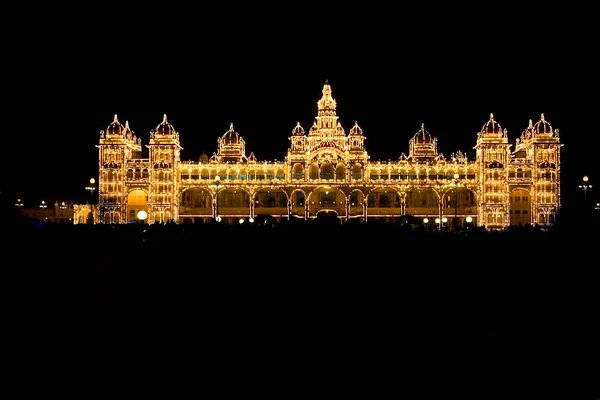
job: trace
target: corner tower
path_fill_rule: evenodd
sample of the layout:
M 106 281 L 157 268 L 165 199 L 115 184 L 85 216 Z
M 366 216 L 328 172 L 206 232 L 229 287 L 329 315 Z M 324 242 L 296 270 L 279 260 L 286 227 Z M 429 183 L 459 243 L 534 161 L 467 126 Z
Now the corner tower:
M 483 125 L 481 131 L 477 133 L 476 152 L 476 160 L 480 173 L 479 178 L 478 219 L 489 229 L 495 230 L 505 228 L 510 224 L 509 213 L 509 194 L 507 181 L 507 166 L 510 160 L 510 145 L 508 141 L 507 132 L 494 118 L 491 112 L 489 121 Z
M 148 223 L 159 222 L 164 223 L 178 218 L 178 187 L 179 181 L 176 176 L 180 160 L 180 151 L 182 150 L 179 139 L 179 134 L 172 125 L 168 121 L 165 113 L 162 122 L 158 124 L 155 130 L 150 132 L 150 139 L 148 147 L 149 151 L 150 173 L 149 179 L 150 191 L 148 201 Z
M 542 113 L 539 121 L 534 124 L 529 119 L 529 126 L 522 132 L 521 137 L 516 140 L 515 155 L 522 155 L 531 164 L 532 185 L 531 189 L 532 199 L 532 222 L 541 225 L 554 225 L 557 214 L 560 208 L 561 201 L 560 190 L 560 147 L 559 129 L 554 129 Z
M 100 143 L 96 146 L 99 150 L 99 176 L 98 189 L 100 209 L 100 223 L 123 223 L 126 219 L 126 199 L 127 195 L 126 184 L 126 168 L 127 160 L 141 156 L 141 139 L 137 137 L 129 126 L 128 120 L 124 125 L 120 123 L 116 114 L 112 123 L 107 126 L 106 131 L 100 130 Z

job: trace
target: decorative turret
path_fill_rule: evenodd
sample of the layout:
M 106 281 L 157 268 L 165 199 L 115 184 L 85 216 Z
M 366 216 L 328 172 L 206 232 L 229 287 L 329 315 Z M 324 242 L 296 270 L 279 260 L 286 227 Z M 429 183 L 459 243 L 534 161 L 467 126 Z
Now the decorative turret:
M 155 134 L 157 136 L 168 136 L 176 134 L 176 132 L 172 124 L 171 124 L 167 121 L 167 117 L 164 113 L 162 122 L 156 127 Z
M 106 132 L 107 138 L 118 136 L 118 137 L 122 137 L 122 134 L 125 129 L 125 128 L 118 120 L 117 113 L 116 115 L 115 113 L 114 118 L 112 123 L 107 126 Z
M 305 131 L 302 127 L 299 122 L 298 122 L 296 126 L 293 128 L 292 132 L 292 136 L 303 136 L 305 135 Z
M 348 137 L 348 149 L 351 151 L 364 151 L 364 142 L 365 138 L 363 135 L 363 131 L 355 120 L 355 125 L 351 128 Z
M 534 129 L 533 124 L 531 119 L 529 119 L 529 124 L 527 128 L 522 132 L 521 136 L 521 140 L 523 141 L 531 139 L 534 135 Z
M 127 158 L 136 158 L 141 156 L 141 139 L 136 136 L 134 132 L 130 127 L 127 120 L 124 126 L 118 119 L 116 113 L 112 122 L 107 126 L 106 131 L 100 131 L 100 145 L 119 145 L 124 146 L 123 152 L 126 152 L 122 155 Z M 111 157 L 111 161 L 116 161 L 114 156 Z
M 544 114 L 542 112 L 541 118 L 532 128 L 532 136 L 536 137 L 540 136 L 549 137 L 558 136 L 557 133 L 558 130 L 554 130 L 549 122 L 545 120 Z
M 179 137 L 179 133 L 175 129 L 172 124 L 168 122 L 166 113 L 164 114 L 162 120 L 153 131 L 150 131 L 150 146 L 157 145 L 172 145 L 176 147 L 180 150 L 183 148 L 180 146 Z
M 292 136 L 289 138 L 291 142 L 291 148 L 288 150 L 293 153 L 302 153 L 306 151 L 307 138 L 304 130 L 301 126 L 299 121 L 292 131 Z
M 218 139 L 218 150 L 217 155 L 219 162 L 246 162 L 247 158 L 245 154 L 245 142 L 241 136 L 234 130 L 233 123 L 230 123 L 230 127 L 228 131 L 223 134 L 223 136 Z
M 478 138 L 489 138 L 493 139 L 500 138 L 507 139 L 507 133 L 506 129 L 503 130 L 501 126 L 494 118 L 493 113 L 490 113 L 490 117 L 489 121 L 484 124 L 481 130 L 478 134 Z
M 409 142 L 409 159 L 417 161 L 421 163 L 430 162 L 435 160 L 437 156 L 437 139 L 432 137 L 424 127 L 424 123 L 422 123 L 420 130 L 416 132 Z
M 328 80 L 326 80 L 322 91 L 323 97 L 317 102 L 318 108 L 318 117 L 323 117 L 336 116 L 336 102 L 332 96 L 332 91 L 330 86 Z M 336 125 L 332 125 L 331 127 Z

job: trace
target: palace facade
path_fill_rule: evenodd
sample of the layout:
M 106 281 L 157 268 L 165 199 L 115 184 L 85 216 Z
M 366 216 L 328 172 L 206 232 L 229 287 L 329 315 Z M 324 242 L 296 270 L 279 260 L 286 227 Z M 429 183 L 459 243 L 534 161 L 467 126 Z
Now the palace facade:
M 552 127 L 543 114 L 537 123 L 529 122 L 512 148 L 505 129 L 491 116 L 476 135 L 476 159 L 472 161 L 459 151 L 447 159 L 437 150 L 437 140 L 422 125 L 409 141 L 408 154 L 402 153 L 397 161 L 372 161 L 365 147 L 365 136 L 357 122 L 347 132 L 338 120 L 331 86 L 326 81 L 317 104 L 317 117 L 308 132 L 298 123 L 291 131 L 290 144 L 284 161 L 258 161 L 253 153 L 247 154 L 244 140 L 232 125 L 217 141 L 217 151 L 210 157 L 203 155 L 197 162 L 180 160 L 181 147 L 179 134 L 166 116 L 150 134 L 147 157 L 142 157 L 142 143 L 126 121 L 123 126 L 116 115 L 105 131 L 100 131 L 98 192 L 97 223 L 118 224 L 134 222 L 147 217 L 145 223 L 192 223 L 214 219 L 231 223 L 267 215 L 277 219 L 309 219 L 324 215 L 336 215 L 343 223 L 355 218 L 365 223 L 369 219 L 397 220 L 408 215 L 421 218 L 425 224 L 461 230 L 466 224 L 499 231 L 511 225 L 554 226 L 561 203 L 560 190 L 560 149 L 559 130 Z

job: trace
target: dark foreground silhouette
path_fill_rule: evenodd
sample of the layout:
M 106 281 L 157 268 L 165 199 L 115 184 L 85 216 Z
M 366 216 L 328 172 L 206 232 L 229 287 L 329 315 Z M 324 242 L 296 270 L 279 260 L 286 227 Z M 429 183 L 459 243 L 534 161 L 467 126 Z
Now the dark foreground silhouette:
M 401 368 L 407 375 L 432 368 L 445 368 L 450 371 L 462 364 L 494 381 L 502 370 L 518 375 L 545 370 L 548 377 L 569 366 L 584 382 L 593 369 L 582 366 L 597 354 L 597 254 L 593 237 L 586 233 L 516 229 L 500 233 L 475 230 L 460 234 L 416 231 L 398 225 L 276 224 L 272 225 L 80 225 L 74 226 L 18 224 L 10 228 L 5 272 L 20 279 L 8 279 L 15 293 L 9 302 L 32 341 L 41 330 L 51 347 L 93 346 L 104 351 L 139 352 L 142 358 L 166 349 L 183 357 L 199 357 L 214 369 L 236 366 L 250 371 L 266 363 L 270 375 L 304 366 L 316 374 L 334 374 L 345 368 L 366 371 L 384 377 Z M 487 393 L 496 394 L 502 389 L 492 385 Z

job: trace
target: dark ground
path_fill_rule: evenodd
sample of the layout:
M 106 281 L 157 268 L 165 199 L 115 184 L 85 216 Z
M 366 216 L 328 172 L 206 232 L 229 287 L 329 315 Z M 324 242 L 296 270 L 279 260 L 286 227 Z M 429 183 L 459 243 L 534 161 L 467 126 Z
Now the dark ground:
M 384 381 L 400 376 L 427 380 L 428 374 L 456 374 L 465 380 L 452 380 L 457 387 L 470 388 L 469 379 L 488 382 L 481 398 L 489 398 L 522 381 L 532 390 L 542 385 L 569 386 L 574 378 L 578 389 L 593 394 L 598 364 L 598 289 L 597 242 L 584 231 L 541 232 L 525 228 L 502 233 L 472 231 L 466 235 L 413 232 L 391 225 L 341 225 L 319 224 L 260 226 L 185 225 L 75 226 L 16 224 L 11 230 L 8 248 L 13 257 L 4 267 L 8 277 L 26 278 L 5 281 L 11 294 L 6 303 L 20 322 L 16 325 L 22 336 L 52 352 L 99 350 L 100 357 L 129 354 L 136 361 L 173 356 L 180 363 L 210 365 L 211 374 L 234 368 L 282 380 L 306 372 L 324 379 L 342 374 L 372 375 Z

